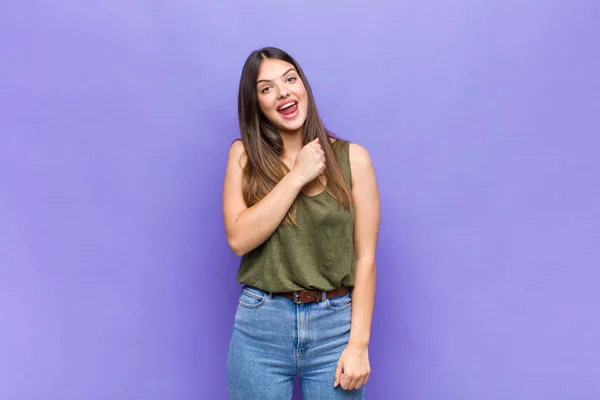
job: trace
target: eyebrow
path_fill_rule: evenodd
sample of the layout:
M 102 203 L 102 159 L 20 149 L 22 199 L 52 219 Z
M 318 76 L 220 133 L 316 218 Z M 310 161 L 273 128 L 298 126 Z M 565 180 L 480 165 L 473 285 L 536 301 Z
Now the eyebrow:
M 291 68 L 286 71 L 286 72 L 281 75 L 282 77 L 289 73 L 291 71 L 295 71 L 295 68 Z M 266 80 L 265 79 L 257 81 L 257 85 L 262 82 L 271 82 L 271 80 Z

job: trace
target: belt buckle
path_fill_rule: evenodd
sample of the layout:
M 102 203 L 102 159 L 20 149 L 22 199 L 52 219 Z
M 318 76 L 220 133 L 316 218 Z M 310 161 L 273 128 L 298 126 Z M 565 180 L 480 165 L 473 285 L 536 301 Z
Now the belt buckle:
M 293 294 L 293 299 L 294 303 L 299 304 L 303 304 L 303 303 L 299 298 L 299 293 L 298 291 L 294 291 Z
M 293 294 L 293 301 L 297 304 L 303 304 L 315 301 L 318 302 L 322 301 L 321 300 L 322 294 L 320 291 L 314 291 L 310 290 L 312 291 L 304 291 L 302 292 L 306 292 L 306 297 L 307 295 L 308 299 L 304 301 L 300 299 L 300 292 L 298 291 L 294 291 Z

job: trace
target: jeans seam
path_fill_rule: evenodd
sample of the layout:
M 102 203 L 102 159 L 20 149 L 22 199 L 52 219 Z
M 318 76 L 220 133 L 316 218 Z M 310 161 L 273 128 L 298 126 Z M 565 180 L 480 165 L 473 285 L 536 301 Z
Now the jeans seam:
M 266 298 L 262 298 L 260 302 L 255 304 L 251 304 L 243 302 L 240 298 L 238 301 L 238 304 L 242 307 L 249 309 L 256 309 L 264 305 L 266 301 Z
M 352 305 L 352 301 L 349 302 L 349 303 L 339 307 L 332 306 L 327 299 L 326 304 L 327 305 L 329 309 L 336 311 L 343 311 L 351 307 Z

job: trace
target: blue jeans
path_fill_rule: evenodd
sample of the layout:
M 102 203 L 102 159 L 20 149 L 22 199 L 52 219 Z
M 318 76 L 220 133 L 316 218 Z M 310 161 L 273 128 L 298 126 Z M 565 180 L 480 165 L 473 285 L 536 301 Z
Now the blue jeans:
M 344 390 L 339 385 L 334 389 L 334 375 L 338 360 L 349 339 L 351 312 L 351 294 L 318 302 L 297 304 L 287 298 L 279 297 L 252 287 L 244 286 L 239 299 L 228 356 L 227 364 L 230 400 L 290 400 L 293 394 L 293 377 L 299 374 L 304 399 L 316 400 L 351 399 L 364 399 L 364 387 L 357 390 Z

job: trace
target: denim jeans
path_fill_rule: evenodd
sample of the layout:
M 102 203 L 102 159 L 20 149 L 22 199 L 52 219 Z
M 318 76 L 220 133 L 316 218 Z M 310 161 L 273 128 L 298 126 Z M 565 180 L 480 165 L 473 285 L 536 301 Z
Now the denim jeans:
M 227 366 L 230 400 L 288 400 L 292 398 L 293 390 L 293 376 L 300 376 L 303 398 L 311 400 L 356 399 L 364 399 L 364 387 L 357 390 L 344 390 L 339 385 L 334 389 L 334 375 L 338 360 L 349 339 L 351 312 L 351 294 L 318 302 L 297 304 L 287 298 L 279 297 L 252 287 L 244 286 L 240 295 L 228 355 Z

